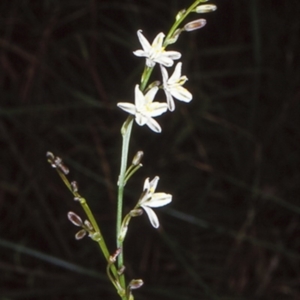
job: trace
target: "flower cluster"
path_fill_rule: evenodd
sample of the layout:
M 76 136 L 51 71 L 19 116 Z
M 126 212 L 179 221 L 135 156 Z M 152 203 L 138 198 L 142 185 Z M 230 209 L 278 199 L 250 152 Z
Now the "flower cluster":
M 182 63 L 178 62 L 175 67 L 173 73 L 170 77 L 166 68 L 167 67 L 172 67 L 175 60 L 181 59 L 181 53 L 174 51 L 165 51 L 164 40 L 165 36 L 162 32 L 156 36 L 151 45 L 143 35 L 141 30 L 138 30 L 137 35 L 143 49 L 136 50 L 133 53 L 137 56 L 146 58 L 146 66 L 149 68 L 153 68 L 157 62 L 160 66 L 162 77 L 162 85 L 159 87 L 164 90 L 167 101 L 164 103 L 153 101 L 159 88 L 157 85 L 153 86 L 144 94 L 139 85 L 135 85 L 135 104 L 124 102 L 117 103 L 117 106 L 130 114 L 134 115 L 137 124 L 141 126 L 146 125 L 155 132 L 161 132 L 161 128 L 157 121 L 152 118 L 158 116 L 168 111 L 174 111 L 175 107 L 174 98 L 184 102 L 190 102 L 192 99 L 192 94 L 182 85 L 187 81 L 187 77 L 181 75 Z M 169 44 L 166 40 L 165 44 Z
M 137 124 L 141 126 L 146 125 L 155 132 L 160 133 L 161 129 L 160 125 L 154 118 L 168 111 L 175 111 L 175 105 L 174 98 L 187 103 L 191 101 L 193 97 L 191 93 L 183 86 L 188 79 L 182 74 L 182 62 L 178 62 L 175 66 L 172 74 L 170 76 L 167 68 L 174 66 L 174 60 L 179 60 L 181 57 L 181 53 L 176 51 L 166 51 L 167 46 L 176 42 L 181 32 L 185 31 L 189 32 L 203 27 L 206 23 L 206 19 L 197 19 L 186 24 L 181 28 L 177 28 L 172 31 L 165 38 L 165 34 L 160 32 L 154 39 L 151 45 L 140 30 L 137 31 L 137 35 L 142 48 L 133 52 L 136 56 L 145 58 L 146 59 L 144 72 L 142 76 L 141 85 L 135 85 L 135 99 L 134 103 L 122 102 L 118 103 L 117 106 L 128 113 L 134 116 Z M 157 175 L 150 181 L 148 177 L 144 183 L 143 191 L 135 208 L 128 214 L 124 218 L 118 237 L 119 243 L 123 242 L 127 232 L 130 219 L 141 214 L 143 209 L 147 214 L 151 224 L 155 228 L 159 228 L 159 222 L 157 216 L 152 208 L 160 207 L 169 204 L 172 200 L 172 195 L 164 193 L 155 193 L 159 178 Z M 156 64 L 159 64 L 162 78 L 162 83 L 156 81 L 149 85 L 147 84 L 152 71 Z M 209 12 L 214 10 L 216 6 L 210 5 L 201 5 L 194 8 L 194 12 L 199 13 Z M 164 91 L 166 98 L 166 102 L 161 102 L 153 101 L 160 87 Z M 177 14 L 176 21 L 185 15 L 186 10 L 182 10 Z M 137 170 L 133 164 L 126 173 L 128 178 L 132 174 L 130 170 Z

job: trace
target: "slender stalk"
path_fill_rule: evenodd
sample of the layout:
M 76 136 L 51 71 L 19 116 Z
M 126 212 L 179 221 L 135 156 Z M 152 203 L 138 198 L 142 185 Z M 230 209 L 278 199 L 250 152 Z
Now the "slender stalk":
M 141 80 L 140 90 L 143 91 L 144 91 L 148 82 L 150 77 L 153 70 L 153 66 L 152 68 L 150 67 L 145 66 L 145 68 L 142 75 Z
M 117 248 L 123 249 L 123 241 L 118 239 L 120 232 L 122 220 L 123 202 L 124 187 L 126 183 L 125 180 L 125 175 L 127 167 L 128 154 L 129 148 L 129 144 L 134 117 L 130 114 L 127 119 L 124 123 L 121 129 L 122 139 L 123 137 L 122 145 L 121 164 L 119 177 L 118 182 L 118 197 L 117 210 L 116 233 L 116 240 Z M 123 251 L 121 251 L 117 259 L 118 268 L 121 268 L 123 265 Z M 123 274 L 119 276 L 121 285 L 125 290 L 125 279 Z

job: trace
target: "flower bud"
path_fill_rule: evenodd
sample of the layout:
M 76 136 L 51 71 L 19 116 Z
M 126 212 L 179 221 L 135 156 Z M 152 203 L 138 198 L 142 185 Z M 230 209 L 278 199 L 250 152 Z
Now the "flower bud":
M 183 30 L 184 29 L 177 28 L 171 37 L 167 40 L 166 41 L 167 45 L 173 44 L 178 40 L 179 36 Z
M 186 11 L 186 9 L 184 9 L 180 10 L 177 14 L 175 19 L 176 19 L 177 22 L 185 13 Z
M 55 157 L 53 153 L 48 151 L 46 154 L 47 159 L 49 163 L 50 163 L 53 168 L 56 168 L 55 162 L 53 161 L 55 161 Z
M 144 153 L 143 151 L 138 151 L 134 157 L 132 161 L 132 165 L 136 166 L 139 165 L 143 157 Z
M 91 223 L 87 220 L 86 221 L 85 219 L 84 224 L 86 226 L 86 230 L 87 229 L 90 231 L 94 231 L 94 229 Z
M 137 217 L 142 215 L 143 213 L 142 209 L 133 209 L 135 210 L 131 210 L 129 213 L 131 217 Z
M 115 262 L 117 258 L 120 254 L 122 250 L 123 249 L 119 248 L 115 251 L 115 253 L 110 256 L 109 259 L 113 264 Z
M 120 267 L 117 271 L 118 275 L 122 275 L 123 274 L 125 270 L 125 266 L 124 265 Z
M 79 240 L 83 238 L 86 234 L 87 233 L 85 229 L 82 229 L 76 233 L 75 238 L 77 240 Z
M 141 287 L 143 284 L 143 280 L 141 279 L 135 279 L 131 280 L 131 281 L 128 286 L 131 290 L 133 289 L 137 289 Z
M 57 168 L 63 173 L 65 174 L 63 175 L 67 175 L 69 172 L 69 168 L 65 165 L 63 163 L 61 159 L 62 158 L 57 157 L 56 159 L 60 162 L 57 162 Z
M 71 184 L 71 189 L 72 193 L 77 193 L 78 191 L 78 185 L 76 181 L 72 181 Z
M 193 31 L 201 28 L 205 26 L 206 24 L 206 20 L 204 19 L 198 19 L 193 21 L 192 21 L 188 23 L 184 26 L 185 31 Z
M 206 5 L 201 5 L 197 6 L 195 10 L 197 14 L 198 13 L 207 13 L 215 11 L 217 8 L 217 6 L 213 4 L 204 4 Z
M 78 215 L 73 212 L 69 211 L 67 215 L 69 220 L 76 226 L 80 227 L 83 224 L 81 219 Z

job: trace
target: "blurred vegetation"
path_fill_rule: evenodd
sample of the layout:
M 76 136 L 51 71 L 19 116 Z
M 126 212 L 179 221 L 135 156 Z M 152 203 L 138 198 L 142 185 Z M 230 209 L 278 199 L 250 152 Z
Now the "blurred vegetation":
M 131 150 L 131 157 L 138 150 L 145 150 L 144 166 L 127 185 L 125 211 L 135 204 L 145 178 L 159 175 L 161 179 L 157 190 L 172 193 L 174 200 L 171 205 L 158 211 L 162 227 L 157 231 L 153 229 L 145 216 L 133 220 L 124 248 L 128 278 L 143 278 L 146 284 L 135 293 L 137 299 L 172 299 L 185 300 L 300 299 L 300 218 L 300 151 L 300 5 L 298 1 L 223 0 L 214 2 L 219 7 L 216 12 L 206 15 L 207 25 L 199 31 L 183 34 L 172 49 L 183 52 L 183 73 L 189 77 L 187 84 L 195 99 L 188 105 L 176 101 L 176 110 L 159 118 L 163 131 L 159 136 L 146 128 L 134 126 Z M 177 11 L 189 5 L 190 1 L 176 0 L 153 1 L 115 0 L 42 0 L 2 0 L 0 4 L 0 161 L 0 299 L 119 299 L 105 276 L 105 265 L 96 244 L 87 239 L 78 242 L 73 239 L 77 229 L 67 220 L 66 213 L 71 210 L 84 217 L 79 207 L 45 158 L 46 150 L 62 157 L 71 170 L 69 178 L 78 181 L 81 194 L 86 197 L 102 228 L 112 252 L 114 248 L 116 193 L 115 186 L 119 170 L 121 137 L 119 131 L 127 115 L 115 106 L 118 101 L 133 101 L 133 90 L 140 77 L 144 61 L 131 54 L 140 47 L 136 33 L 141 28 L 150 41 L 159 32 L 168 30 Z

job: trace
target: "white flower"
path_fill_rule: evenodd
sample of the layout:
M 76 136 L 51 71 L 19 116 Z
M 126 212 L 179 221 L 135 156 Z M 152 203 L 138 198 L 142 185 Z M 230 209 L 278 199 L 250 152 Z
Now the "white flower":
M 131 103 L 121 102 L 116 105 L 130 114 L 135 115 L 135 119 L 138 125 L 142 126 L 146 124 L 150 129 L 156 132 L 161 132 L 161 128 L 157 121 L 152 118 L 160 115 L 167 111 L 167 103 L 153 102 L 153 100 L 158 90 L 157 86 L 152 87 L 145 95 L 141 92 L 138 84 L 135 87 L 135 105 Z
M 146 179 L 144 183 L 144 190 L 141 198 L 139 201 L 139 205 L 144 209 L 148 216 L 151 223 L 154 228 L 158 228 L 159 226 L 159 222 L 157 216 L 153 210 L 151 209 L 154 207 L 160 207 L 169 204 L 172 200 L 172 195 L 164 193 L 155 193 L 155 192 L 159 179 L 157 175 L 151 182 L 149 182 L 149 178 Z
M 181 101 L 186 102 L 190 102 L 192 99 L 192 95 L 188 90 L 181 86 L 187 81 L 187 76 L 181 76 L 181 70 L 182 64 L 180 61 L 176 66 L 174 71 L 170 78 L 169 78 L 167 70 L 162 65 L 161 68 L 162 75 L 163 81 L 163 86 L 166 96 L 169 110 L 173 112 L 175 108 L 175 104 L 173 98 L 173 97 Z
M 146 57 L 146 65 L 149 67 L 154 67 L 155 63 L 158 63 L 163 65 L 167 67 L 169 67 L 173 65 L 173 60 L 178 59 L 181 57 L 181 53 L 176 51 L 165 51 L 165 48 L 163 46 L 163 40 L 165 36 L 162 32 L 157 35 L 151 45 L 142 33 L 142 30 L 138 30 L 137 33 L 140 42 L 142 46 L 143 50 L 137 50 L 133 52 L 136 56 L 142 57 Z

